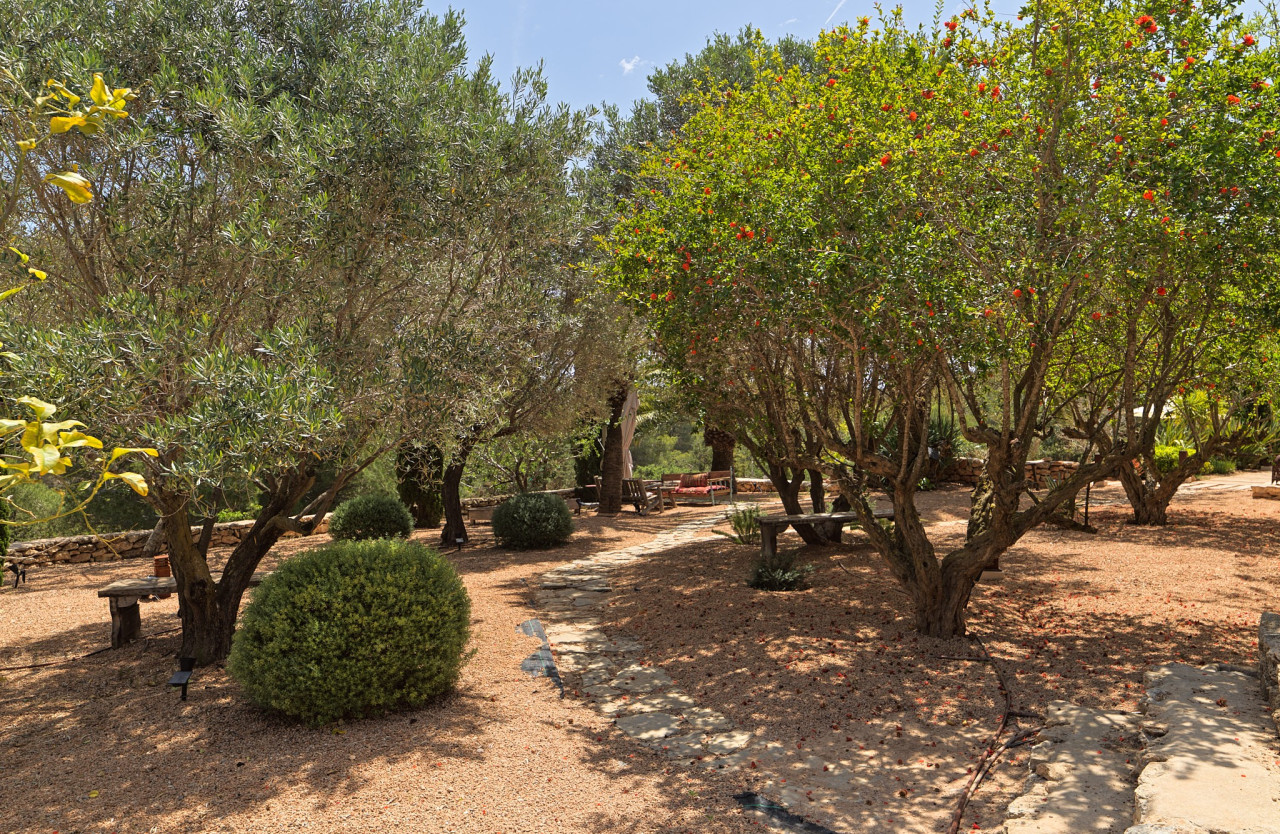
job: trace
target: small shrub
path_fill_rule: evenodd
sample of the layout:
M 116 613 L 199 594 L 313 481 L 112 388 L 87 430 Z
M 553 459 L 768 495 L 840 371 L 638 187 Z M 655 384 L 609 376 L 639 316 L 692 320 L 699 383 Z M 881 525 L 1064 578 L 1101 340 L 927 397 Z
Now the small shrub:
M 316 726 L 342 718 L 377 714 L 400 707 L 417 707 L 451 688 L 457 680 L 470 632 L 470 603 L 467 591 L 450 563 L 434 551 L 415 543 L 384 540 L 334 543 L 287 560 L 257 589 L 234 639 L 227 669 L 257 705 Z
M 396 497 L 387 494 L 373 493 L 354 498 L 340 505 L 333 513 L 329 523 L 329 531 L 335 540 L 358 540 L 388 538 L 407 538 L 413 532 L 413 520 L 408 510 Z
M 543 493 L 526 493 L 513 496 L 495 509 L 492 518 L 492 527 L 495 538 L 505 546 L 517 549 L 526 549 L 550 547 L 564 543 L 573 532 L 573 524 L 570 512 L 564 500 L 557 496 Z
M 1180 459 L 1180 453 L 1184 452 L 1188 455 L 1194 455 L 1196 450 L 1172 446 L 1155 446 L 1154 457 L 1157 470 L 1160 474 L 1167 474 L 1178 466 Z
M 804 589 L 807 585 L 807 578 L 814 571 L 813 566 L 809 565 L 798 567 L 771 567 L 762 560 L 756 564 L 748 583 L 752 587 L 760 590 L 773 591 L 791 591 Z
M 748 585 L 759 590 L 774 591 L 790 591 L 802 589 L 807 586 L 807 578 L 814 571 L 811 565 L 796 567 L 794 563 L 795 551 L 778 549 L 771 557 L 758 559 L 753 567 L 751 575 L 748 580 Z
M 1233 474 L 1237 469 L 1237 465 L 1235 461 L 1231 459 L 1215 457 L 1209 461 L 1209 464 L 1212 474 L 1223 475 Z
M 917 485 L 917 490 L 923 492 L 932 491 L 937 488 L 935 483 L 929 478 L 925 477 L 926 478 L 921 478 Z
M 735 507 L 728 515 L 728 519 L 733 530 L 733 534 L 722 531 L 713 531 L 737 543 L 745 545 L 756 545 L 760 543 L 760 536 L 759 519 L 761 515 L 760 507 L 753 504 L 746 504 Z

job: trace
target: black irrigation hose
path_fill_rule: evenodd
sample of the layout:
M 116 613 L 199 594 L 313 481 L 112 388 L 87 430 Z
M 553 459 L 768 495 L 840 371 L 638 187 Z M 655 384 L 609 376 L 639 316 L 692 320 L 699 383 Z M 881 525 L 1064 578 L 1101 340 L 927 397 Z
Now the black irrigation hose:
M 732 797 L 744 809 L 758 811 L 777 827 L 801 834 L 837 834 L 830 829 L 804 819 L 790 811 L 785 807 L 753 792 L 743 792 Z
M 75 656 L 39 663 L 5 667 L 0 667 L 0 672 L 19 671 L 41 668 L 79 661 L 100 654 L 110 651 L 112 647 L 108 646 L 82 655 Z M 143 639 L 148 639 L 169 634 L 181 629 L 177 627 L 152 634 Z
M 1040 732 L 1040 728 L 1021 731 L 996 747 L 996 743 L 1006 730 L 1011 718 L 1022 717 L 1040 717 L 1035 714 L 1014 710 L 1012 704 L 1012 694 L 1003 671 L 979 636 L 971 633 L 971 638 L 983 652 L 983 658 L 955 658 L 989 663 L 997 675 L 1005 706 L 999 726 L 989 742 L 953 813 L 947 834 L 958 834 L 963 816 L 972 797 L 1005 751 L 1026 742 Z

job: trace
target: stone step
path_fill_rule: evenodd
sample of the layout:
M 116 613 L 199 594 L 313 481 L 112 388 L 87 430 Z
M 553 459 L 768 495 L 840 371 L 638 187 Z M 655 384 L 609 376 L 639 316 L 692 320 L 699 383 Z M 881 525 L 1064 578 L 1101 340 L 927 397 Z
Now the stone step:
M 1102 711 L 1054 701 L 1047 710 L 1045 727 L 1040 734 L 1041 741 L 1032 748 L 1030 763 L 1032 770 L 1024 795 L 1010 803 L 1004 828 L 1005 834 L 1077 834 L 1085 832 L 1121 834 L 1132 824 L 1134 775 L 1141 745 L 1140 716 L 1132 713 Z
M 1280 834 L 1280 747 L 1258 677 L 1246 670 L 1214 664 L 1199 668 L 1183 664 L 1169 664 L 1147 671 L 1144 729 L 1149 737 L 1136 792 L 1134 823 L 1128 834 L 1171 832 L 1191 834 Z

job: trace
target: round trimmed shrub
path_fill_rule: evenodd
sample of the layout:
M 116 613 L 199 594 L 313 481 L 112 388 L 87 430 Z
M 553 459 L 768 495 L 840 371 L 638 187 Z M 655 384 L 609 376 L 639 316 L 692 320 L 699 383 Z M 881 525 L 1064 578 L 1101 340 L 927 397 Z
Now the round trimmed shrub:
M 258 587 L 234 638 L 227 670 L 258 706 L 316 726 L 342 718 L 378 714 L 400 707 L 417 707 L 452 688 L 458 677 L 470 631 L 470 601 L 465 587 L 450 563 L 433 550 L 417 543 L 384 540 L 334 543 L 288 559 Z
M 563 544 L 573 532 L 573 524 L 570 512 L 564 500 L 555 495 L 540 493 L 527 493 L 513 496 L 494 510 L 492 517 L 492 527 L 495 538 L 505 546 L 517 549 L 543 548 Z
M 407 507 L 396 497 L 384 494 L 376 493 L 356 497 L 345 502 L 335 509 L 329 521 L 329 532 L 335 540 L 357 540 L 395 538 L 407 538 L 413 533 L 413 519 Z

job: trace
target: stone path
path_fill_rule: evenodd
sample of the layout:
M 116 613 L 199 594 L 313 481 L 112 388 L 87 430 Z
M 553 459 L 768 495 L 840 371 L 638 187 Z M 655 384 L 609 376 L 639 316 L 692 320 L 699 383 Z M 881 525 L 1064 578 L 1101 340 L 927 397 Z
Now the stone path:
M 1009 804 L 1005 834 L 1074 834 L 1081 832 L 1124 834 L 1133 819 L 1133 778 L 1142 746 L 1138 714 L 1094 710 L 1059 701 L 1049 704 L 1045 725 L 1030 756 L 1031 773 L 1025 794 Z
M 609 577 L 612 569 L 696 540 L 724 518 L 718 515 L 683 524 L 642 544 L 581 559 L 543 575 L 535 599 L 560 670 L 581 675 L 579 692 L 602 713 L 613 718 L 619 730 L 688 764 L 710 768 L 749 770 L 756 778 L 760 794 L 802 815 L 820 810 L 832 813 L 838 800 L 848 800 L 871 786 L 871 779 L 834 749 L 829 757 L 815 754 L 823 751 L 799 750 L 753 736 L 716 711 L 701 707 L 661 669 L 644 664 L 642 645 L 629 636 L 603 633 L 596 610 L 606 603 L 612 590 Z
M 1280 747 L 1256 674 L 1230 667 L 1209 666 L 1198 668 L 1182 664 L 1168 664 L 1147 672 L 1146 730 L 1149 740 L 1136 793 L 1135 827 L 1128 834 L 1280 834 Z
M 698 706 L 663 670 L 642 663 L 643 646 L 632 638 L 602 632 L 594 609 L 606 602 L 612 589 L 608 577 L 614 568 L 690 542 L 724 519 L 720 514 L 677 526 L 645 543 L 580 559 L 543 575 L 536 596 L 537 607 L 549 622 L 544 628 L 560 669 L 581 674 L 581 692 L 601 713 L 613 717 L 618 728 L 631 737 L 659 748 L 675 756 L 702 761 L 743 749 L 752 741 L 751 734 L 735 730 L 731 721 L 719 713 Z
M 1110 834 L 1280 834 L 1280 743 L 1256 671 L 1213 664 L 1198 668 L 1182 664 L 1167 664 L 1148 671 L 1144 715 L 1102 712 L 1055 701 L 1050 708 L 1041 743 L 1033 748 L 1027 792 L 1009 805 L 1005 834 L 1073 834 L 1077 832 L 1106 832 Z

